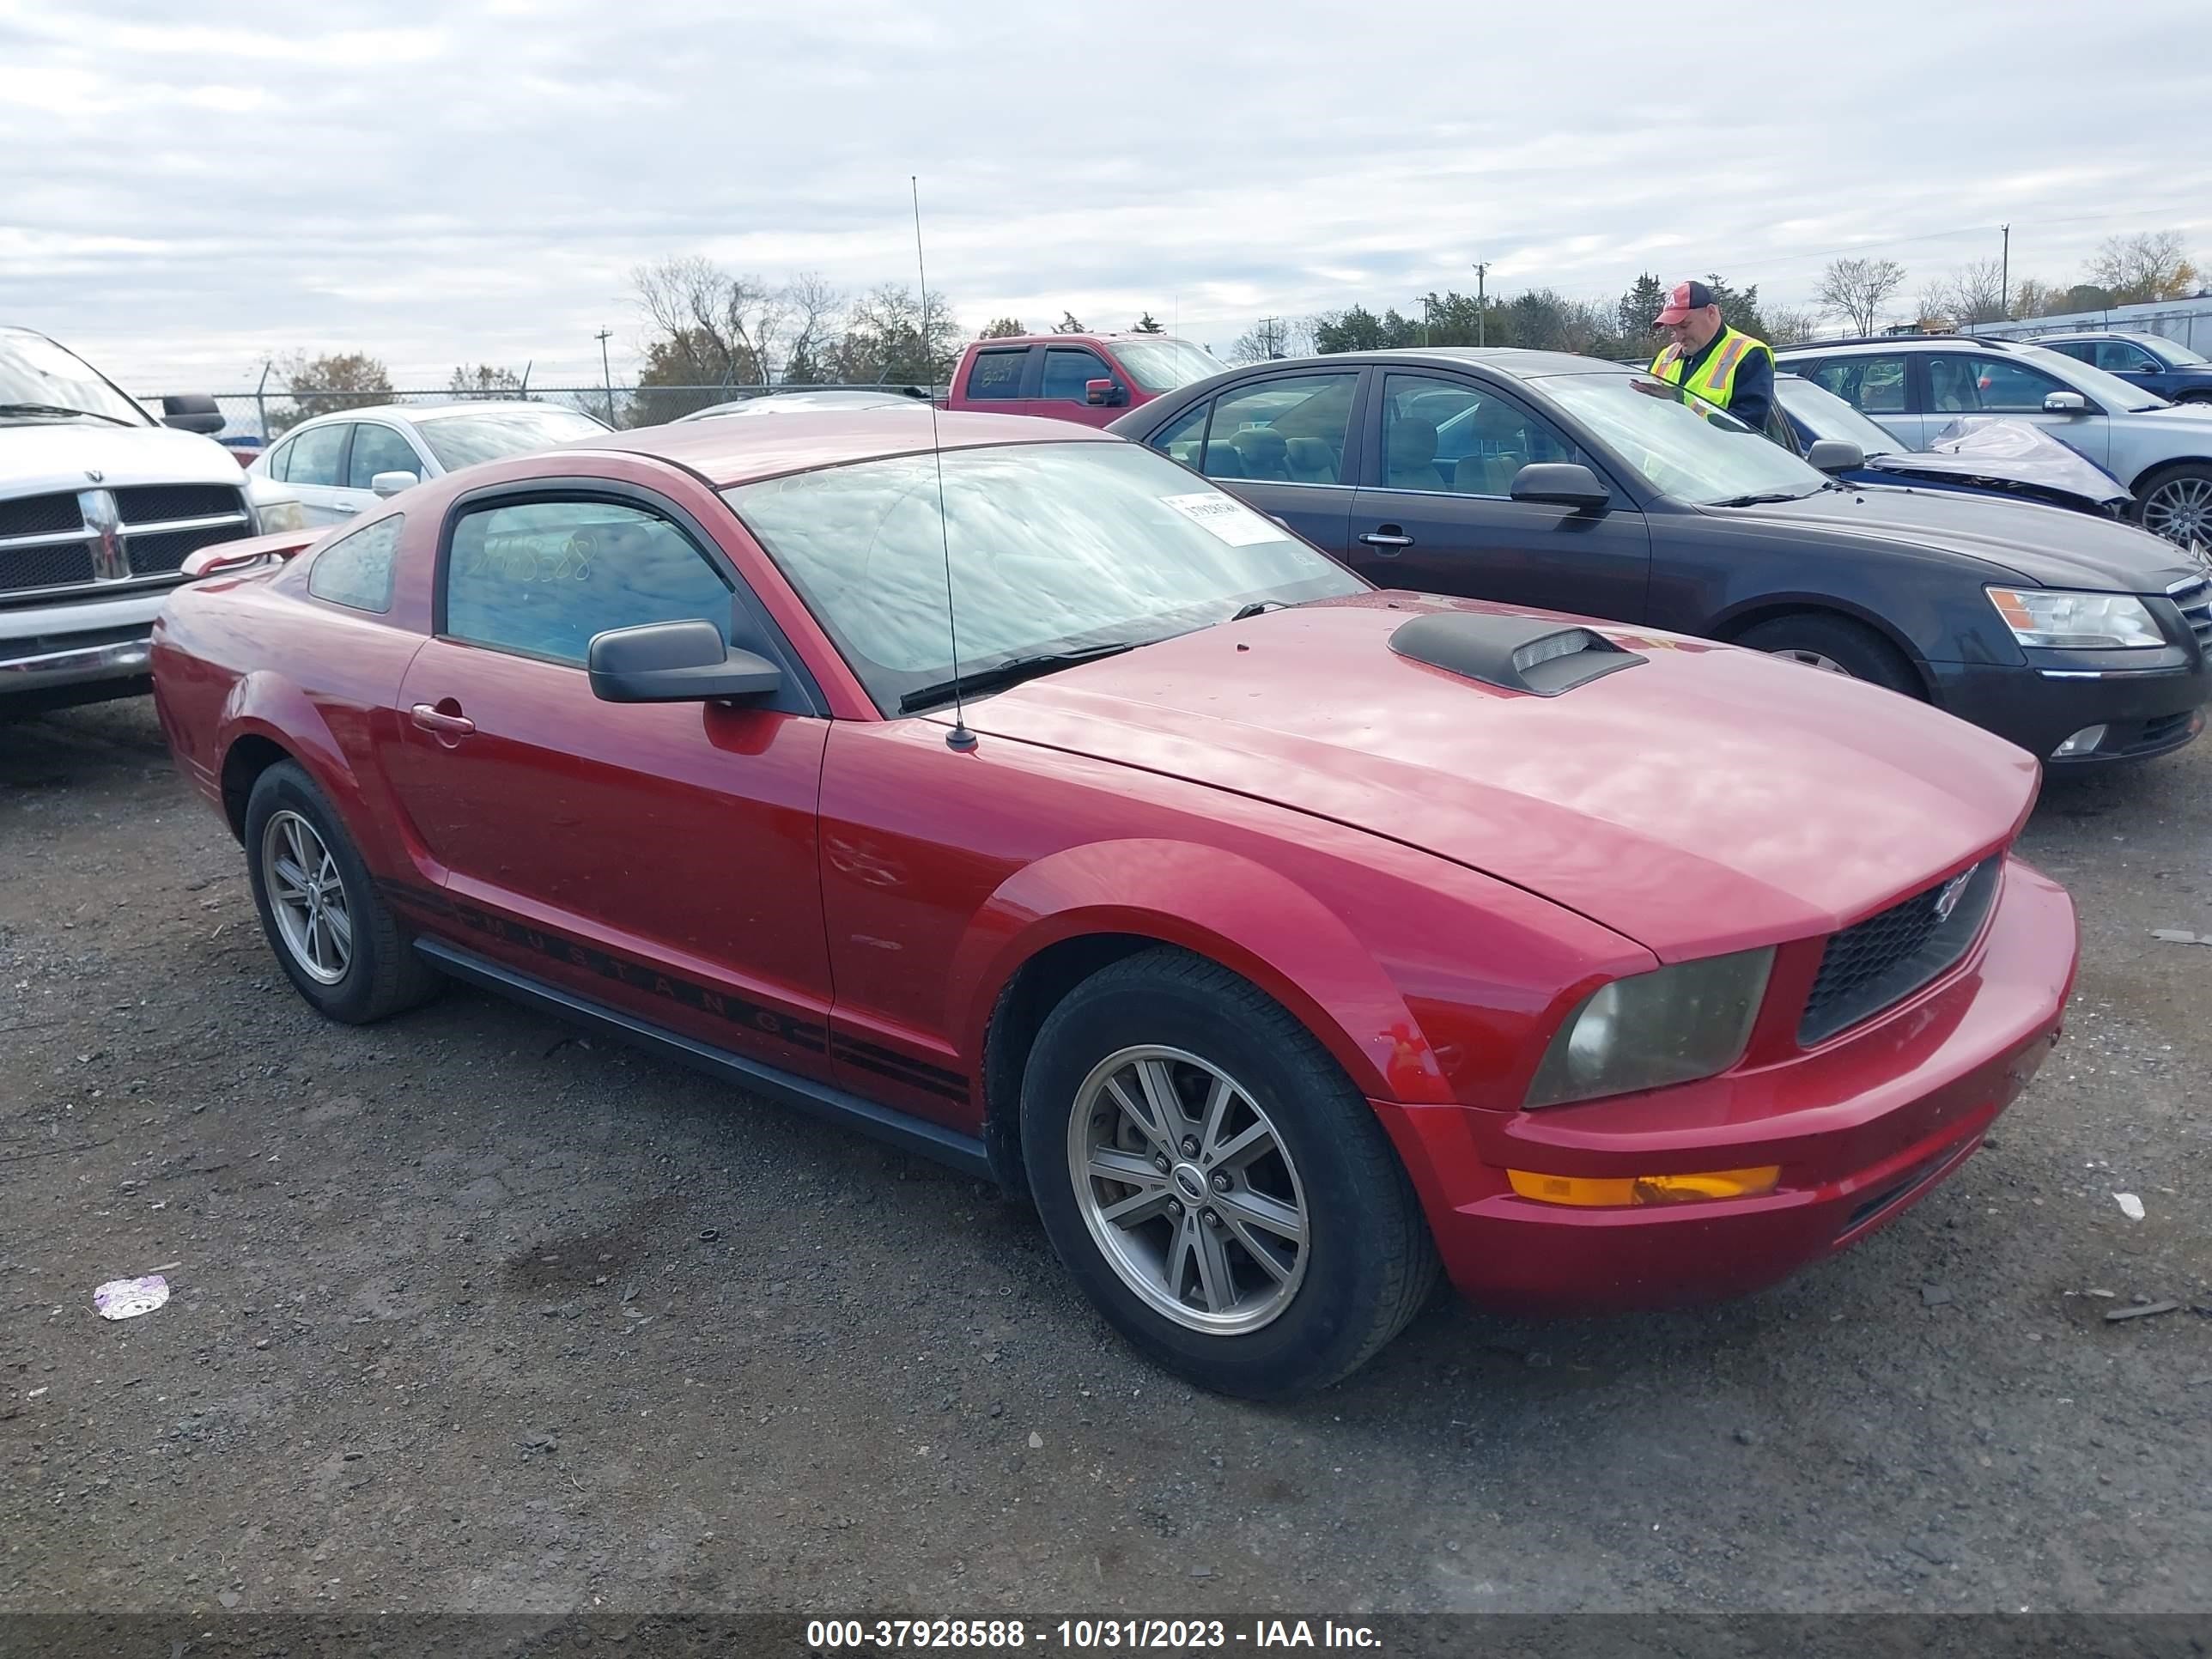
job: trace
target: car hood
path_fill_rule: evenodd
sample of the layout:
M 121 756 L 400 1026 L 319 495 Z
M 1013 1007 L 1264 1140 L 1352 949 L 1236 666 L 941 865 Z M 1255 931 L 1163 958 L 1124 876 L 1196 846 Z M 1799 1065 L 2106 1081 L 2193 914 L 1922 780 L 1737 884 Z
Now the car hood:
M 1856 487 L 1822 490 L 1798 500 L 1745 507 L 1706 507 L 1700 511 L 1735 520 L 1754 520 L 1782 531 L 1844 532 L 1973 558 L 2000 576 L 2008 574 L 2039 586 L 2153 593 L 2200 571 L 2171 544 L 2132 525 L 2108 517 L 2069 511 L 2034 502 L 1943 490 L 1913 491 L 1900 480 L 1900 488 Z
M 19 424 L 0 420 L 0 491 L 12 496 L 149 483 L 222 483 L 236 489 L 242 483 L 241 470 L 230 453 L 205 435 L 164 428 L 125 428 L 90 422 Z M 102 475 L 96 482 L 87 475 L 92 471 Z
M 1911 477 L 2026 485 L 2060 493 L 2092 508 L 2130 500 L 2130 492 L 2111 474 L 2035 424 L 1995 416 L 1972 416 L 1952 422 L 1924 451 L 1887 451 L 1868 457 L 1867 465 L 1876 471 Z
M 1647 659 L 1551 697 L 1502 690 L 1395 654 L 1389 635 L 1414 615 L 1438 610 L 1545 615 L 1475 602 L 1396 592 L 1301 606 L 1196 632 L 1036 680 L 968 704 L 966 723 L 982 736 L 1039 744 L 1260 799 L 1419 848 L 1551 899 L 1674 961 L 1835 930 L 2009 839 L 2031 806 L 2039 774 L 2034 758 L 2001 739 L 1893 693 L 1734 647 L 1601 623 L 1586 624 Z

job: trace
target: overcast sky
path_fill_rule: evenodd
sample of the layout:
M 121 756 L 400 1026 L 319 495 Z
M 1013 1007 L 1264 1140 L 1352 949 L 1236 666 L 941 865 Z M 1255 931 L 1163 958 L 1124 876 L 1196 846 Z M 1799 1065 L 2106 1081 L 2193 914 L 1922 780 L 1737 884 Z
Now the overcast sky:
M 1425 288 L 1473 287 L 1472 259 L 1487 259 L 1492 291 L 1536 285 L 1609 299 L 1646 268 L 1669 282 L 1711 270 L 1788 304 L 1808 302 L 1826 258 L 1855 250 L 1899 258 L 1919 283 L 1998 250 L 1997 222 L 2012 222 L 2012 273 L 2066 282 L 2105 235 L 2170 227 L 2212 257 L 2212 8 L 2204 1 L 1874 4 L 1815 9 L 1798 3 L 1274 4 L 678 3 L 671 0 L 502 0 L 180 7 L 167 0 L 0 0 L 0 319 L 52 333 L 140 392 L 246 387 L 272 351 L 364 349 L 386 361 L 398 386 L 441 384 L 456 362 L 534 363 L 533 385 L 598 378 L 597 331 L 610 326 L 618 379 L 641 335 L 628 276 L 641 263 L 693 252 L 771 276 L 811 270 L 852 289 L 914 275 L 908 175 L 920 173 L 932 280 L 971 331 L 998 314 L 1123 328 L 1145 307 L 1190 337 L 1224 346 L 1256 316 L 1414 303 Z

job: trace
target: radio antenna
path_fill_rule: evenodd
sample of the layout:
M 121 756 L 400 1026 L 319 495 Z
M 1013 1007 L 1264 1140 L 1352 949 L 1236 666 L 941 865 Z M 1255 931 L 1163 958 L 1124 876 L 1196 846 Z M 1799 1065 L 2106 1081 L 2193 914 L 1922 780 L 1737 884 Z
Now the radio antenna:
M 964 700 L 959 684 L 960 672 L 952 573 L 942 466 L 942 453 L 938 434 L 938 408 L 933 389 L 928 403 L 932 428 L 932 455 L 934 466 L 946 586 L 948 629 L 951 653 L 951 672 L 956 718 L 954 728 L 945 736 L 948 748 L 963 752 L 975 749 L 978 738 L 964 724 Z M 921 307 L 921 348 L 927 362 L 930 349 L 929 304 L 918 191 L 918 176 L 910 175 Z

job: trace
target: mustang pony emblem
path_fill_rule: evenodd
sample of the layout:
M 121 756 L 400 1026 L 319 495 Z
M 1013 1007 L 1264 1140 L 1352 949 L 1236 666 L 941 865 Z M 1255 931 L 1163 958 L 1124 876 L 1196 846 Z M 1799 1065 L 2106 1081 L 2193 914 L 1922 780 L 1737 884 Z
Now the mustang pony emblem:
M 1935 916 L 1939 924 L 1948 921 L 1954 913 L 1974 872 L 1970 870 L 1957 876 L 1943 885 L 1937 894 L 1935 907 Z

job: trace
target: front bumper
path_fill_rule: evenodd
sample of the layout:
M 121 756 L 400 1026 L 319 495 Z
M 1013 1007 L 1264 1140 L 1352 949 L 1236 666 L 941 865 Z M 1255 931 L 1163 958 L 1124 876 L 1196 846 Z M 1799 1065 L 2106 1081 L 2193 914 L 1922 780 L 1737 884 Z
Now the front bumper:
M 2203 731 L 2204 705 L 2212 696 L 2212 665 L 2200 659 L 2196 665 L 2136 672 L 1940 663 L 1929 664 L 1938 708 L 2016 743 L 2053 768 L 2074 768 L 2144 759 L 2180 748 Z M 2105 737 L 2094 751 L 2054 761 L 2053 752 L 2074 733 L 2099 724 L 2107 727 Z
M 153 623 L 174 587 L 172 584 L 109 598 L 0 611 L 0 709 L 45 707 L 133 694 L 147 689 L 149 672 L 149 648 Z
M 1588 1314 L 1675 1306 L 1745 1294 L 1777 1282 L 1883 1226 L 1964 1162 L 2055 1043 L 2075 964 L 2076 932 L 2071 901 L 2052 881 L 2012 860 L 1984 939 L 1959 968 L 1880 1017 L 1787 1062 L 1644 1094 L 1544 1110 L 1501 1113 L 1463 1107 L 1372 1103 L 1412 1173 L 1449 1275 L 1462 1294 L 1486 1307 L 1523 1313 Z M 1511 1192 L 1506 1170 L 1595 1177 L 1686 1173 L 1779 1164 L 1778 1187 L 1762 1196 L 1650 1206 L 1580 1208 L 1523 1198 Z

